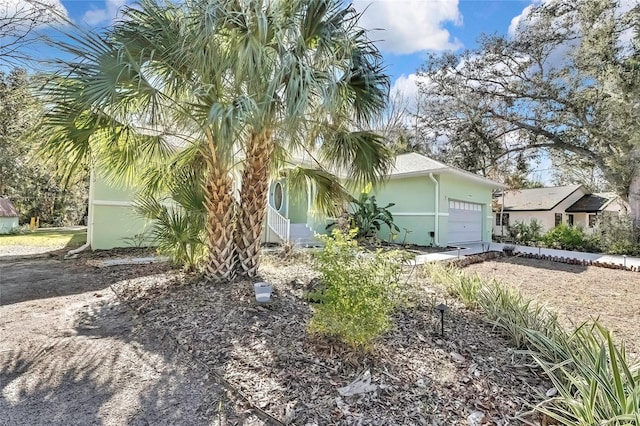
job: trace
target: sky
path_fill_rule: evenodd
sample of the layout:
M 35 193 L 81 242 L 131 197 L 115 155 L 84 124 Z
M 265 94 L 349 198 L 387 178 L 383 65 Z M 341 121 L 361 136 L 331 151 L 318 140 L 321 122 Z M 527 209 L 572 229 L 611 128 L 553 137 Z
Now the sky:
M 388 73 L 391 77 L 394 91 L 399 90 L 409 97 L 415 92 L 414 76 L 429 52 L 458 51 L 473 48 L 480 33 L 505 34 L 526 8 L 532 4 L 531 0 L 352 0 L 356 9 L 362 12 L 361 25 L 365 28 L 371 30 L 370 35 L 382 52 Z M 117 17 L 122 6 L 133 2 L 130 0 L 47 0 L 55 4 L 76 23 L 84 23 L 90 27 L 99 28 L 107 26 Z M 24 0 L 8 0 L 18 2 Z
M 534 5 L 548 0 L 343 0 L 353 2 L 354 7 L 362 13 L 360 25 L 369 31 L 370 37 L 382 52 L 387 73 L 391 76 L 392 94 L 401 94 L 410 104 L 417 94 L 416 74 L 429 53 L 439 53 L 447 51 L 459 52 L 476 47 L 477 38 L 482 34 L 512 34 L 520 18 Z M 118 17 L 123 5 L 132 4 L 135 0 L 38 0 L 49 3 L 77 24 L 98 30 L 108 26 Z M 536 164 L 531 175 L 533 179 L 548 182 L 549 161 L 545 160 L 542 164 Z M 0 0 L 0 5 L 7 3 L 17 8 L 24 7 L 26 0 Z

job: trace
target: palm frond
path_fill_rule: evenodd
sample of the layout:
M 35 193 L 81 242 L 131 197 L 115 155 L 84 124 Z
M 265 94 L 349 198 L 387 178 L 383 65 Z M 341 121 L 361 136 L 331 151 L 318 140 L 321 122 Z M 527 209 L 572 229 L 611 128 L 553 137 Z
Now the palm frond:
M 356 187 L 360 187 L 368 183 L 377 184 L 381 183 L 391 166 L 393 157 L 391 152 L 387 147 L 382 136 L 370 131 L 358 131 L 352 132 L 344 130 L 336 130 L 326 135 L 320 147 L 320 158 L 323 163 L 333 165 L 348 177 Z
M 334 175 L 326 171 L 318 169 L 297 166 L 282 171 L 282 175 L 286 176 L 290 193 L 295 197 L 295 194 L 303 194 L 307 192 L 309 184 L 313 190 L 314 194 L 313 205 L 313 209 L 317 212 L 332 217 L 339 216 L 344 210 L 347 203 L 353 200 L 352 196 L 349 193 L 341 184 L 338 178 Z

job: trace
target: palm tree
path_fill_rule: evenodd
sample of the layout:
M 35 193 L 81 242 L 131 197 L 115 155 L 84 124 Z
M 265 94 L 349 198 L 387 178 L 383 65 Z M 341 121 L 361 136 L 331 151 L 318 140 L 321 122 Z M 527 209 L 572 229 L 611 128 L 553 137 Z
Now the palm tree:
M 385 107 L 389 83 L 381 65 L 380 54 L 357 25 L 358 14 L 339 0 L 222 0 L 205 2 L 193 0 L 178 3 L 144 0 L 135 8 L 126 9 L 124 18 L 102 37 L 85 33 L 57 45 L 77 57 L 71 62 L 60 62 L 61 69 L 44 90 L 51 108 L 43 120 L 47 152 L 72 159 L 67 163 L 73 165 L 90 155 L 96 165 L 116 178 L 124 176 L 133 179 L 145 176 L 145 187 L 157 190 L 164 188 L 158 170 L 198 167 L 205 191 L 206 223 L 209 258 L 206 270 L 209 278 L 228 279 L 239 273 L 254 277 L 258 269 L 260 236 L 263 228 L 269 177 L 283 162 L 290 161 L 290 152 L 309 152 L 318 159 L 319 170 L 299 169 L 293 175 L 319 182 L 318 200 L 325 206 L 331 205 L 330 198 L 344 193 L 336 178 L 320 165 L 345 174 L 358 184 L 378 181 L 390 164 L 390 154 L 379 135 L 362 129 Z M 241 170 L 241 188 L 237 202 L 233 196 L 232 170 Z M 157 172 L 140 173 L 145 169 Z

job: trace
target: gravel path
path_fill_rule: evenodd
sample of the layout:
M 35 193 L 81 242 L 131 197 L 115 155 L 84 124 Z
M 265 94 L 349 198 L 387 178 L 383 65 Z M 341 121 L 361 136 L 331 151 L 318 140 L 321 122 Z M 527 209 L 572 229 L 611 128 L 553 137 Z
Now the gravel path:
M 40 246 L 18 245 L 4 245 L 0 246 L 0 258 L 7 257 L 21 257 L 45 254 L 51 252 L 63 249 L 66 244 L 62 244 L 55 246 L 50 246 L 44 247 Z

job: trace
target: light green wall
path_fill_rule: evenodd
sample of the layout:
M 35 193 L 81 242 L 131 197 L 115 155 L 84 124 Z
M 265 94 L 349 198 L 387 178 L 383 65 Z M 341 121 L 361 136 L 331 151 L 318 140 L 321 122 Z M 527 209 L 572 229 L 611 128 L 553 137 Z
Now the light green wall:
M 94 200 L 115 201 L 132 201 L 134 197 L 134 191 L 133 189 L 122 184 L 107 183 L 107 180 L 97 173 L 93 188 Z
M 434 243 L 428 232 L 435 232 L 435 211 L 434 207 L 435 187 L 434 183 L 426 176 L 412 177 L 391 179 L 382 186 L 373 190 L 372 194 L 376 196 L 377 204 L 382 208 L 390 202 L 396 204 L 388 210 L 394 215 L 394 222 L 400 229 L 394 242 L 423 245 L 429 245 Z M 383 226 L 377 237 L 389 242 L 389 227 Z M 409 231 L 405 240 L 405 229 Z
M 90 218 L 90 228 L 91 248 L 95 250 L 110 249 L 117 247 L 130 247 L 136 244 L 129 239 L 135 239 L 135 235 L 142 235 L 148 228 L 148 221 L 137 215 L 131 205 L 134 198 L 134 190 L 123 185 L 110 184 L 97 172 L 92 182 L 92 214 Z
M 116 247 L 132 247 L 136 244 L 126 238 L 134 238 L 138 234 L 142 234 L 145 230 L 147 221 L 136 214 L 131 207 L 121 206 L 109 206 L 99 205 L 94 207 L 92 237 L 92 249 L 110 249 Z
M 18 228 L 19 224 L 19 218 L 17 217 L 0 217 L 0 234 L 6 234 L 11 232 L 16 228 Z
M 391 211 L 402 212 L 434 212 L 433 199 L 434 201 L 435 188 L 434 183 L 427 177 L 409 177 L 388 180 L 384 185 L 371 191 L 375 195 L 379 205 L 384 206 L 389 203 L 397 204 L 391 208 Z
M 297 194 L 289 193 L 288 202 L 288 217 L 292 223 L 307 223 L 308 221 L 307 213 L 308 207 L 308 201 L 306 191 L 301 194 Z

